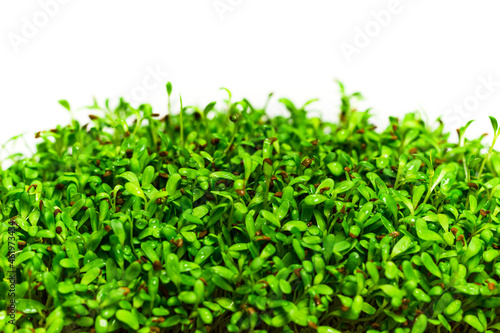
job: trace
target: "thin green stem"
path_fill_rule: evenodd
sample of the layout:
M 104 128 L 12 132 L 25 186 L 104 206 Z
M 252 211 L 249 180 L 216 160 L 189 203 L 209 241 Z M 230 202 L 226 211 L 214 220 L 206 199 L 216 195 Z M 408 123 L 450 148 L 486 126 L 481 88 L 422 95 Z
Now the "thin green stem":
M 496 141 L 498 137 L 498 132 L 494 137 L 492 144 L 489 149 L 487 154 L 484 158 L 481 165 L 478 175 L 477 179 L 480 179 L 482 173 L 485 165 L 486 161 L 489 160 L 491 154 L 496 143 Z

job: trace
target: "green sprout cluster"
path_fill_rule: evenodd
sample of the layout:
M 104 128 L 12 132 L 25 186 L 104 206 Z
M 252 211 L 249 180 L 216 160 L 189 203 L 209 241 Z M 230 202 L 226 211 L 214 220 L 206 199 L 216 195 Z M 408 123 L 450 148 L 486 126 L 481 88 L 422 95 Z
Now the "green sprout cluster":
M 470 141 L 464 136 L 469 123 L 458 130 L 458 144 L 452 141 L 441 120 L 431 127 L 416 113 L 407 113 L 402 120 L 390 116 L 388 128 L 378 132 L 370 122 L 370 110 L 356 111 L 352 104 L 361 94 L 347 94 L 341 84 L 342 98 L 339 122 L 333 123 L 307 116 L 307 103 L 299 108 L 287 99 L 281 99 L 290 116 L 270 116 L 244 99 L 234 103 L 230 97 L 218 108 L 215 102 L 203 108 L 181 106 L 179 114 L 159 115 L 147 103 L 135 108 L 122 99 L 117 107 L 93 105 L 89 123 L 82 126 L 78 121 L 36 134 L 38 145 L 32 157 L 12 156 L 13 165 L 0 172 L 0 331 L 9 333 L 106 332 L 323 332 L 492 332 L 499 329 L 500 279 L 500 155 L 492 148 L 500 133 L 496 119 L 490 116 L 494 132 L 492 147 L 485 150 L 484 136 Z M 172 87 L 167 83 L 169 106 Z M 59 103 L 71 111 L 66 100 Z

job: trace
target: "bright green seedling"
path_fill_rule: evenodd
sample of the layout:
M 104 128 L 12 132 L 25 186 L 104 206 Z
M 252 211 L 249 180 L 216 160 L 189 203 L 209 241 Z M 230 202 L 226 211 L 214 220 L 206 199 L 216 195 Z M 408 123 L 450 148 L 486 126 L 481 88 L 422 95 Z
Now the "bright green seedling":
M 471 122 L 458 130 L 458 143 L 453 143 L 442 122 L 427 125 L 415 112 L 400 118 L 389 117 L 389 127 L 379 132 L 370 122 L 370 111 L 355 111 L 359 93 L 347 94 L 340 83 L 342 96 L 339 121 L 334 123 L 308 116 L 309 101 L 300 108 L 287 99 L 280 99 L 290 115 L 273 117 L 245 100 L 233 102 L 230 91 L 223 106 L 213 102 L 202 108 L 182 106 L 177 115 L 172 108 L 172 84 L 167 83 L 167 115 L 162 117 L 146 104 L 134 108 L 122 99 L 116 107 L 94 103 L 88 125 L 77 121 L 35 134 L 38 143 L 33 156 L 12 155 L 10 168 L 0 171 L 0 278 L 0 332 L 43 333 L 74 332 L 320 332 L 492 332 L 499 330 L 500 232 L 500 155 L 493 148 L 500 134 L 496 118 L 490 117 L 494 134 L 491 142 L 483 143 L 484 136 L 470 141 L 464 135 Z M 70 104 L 62 99 L 59 105 L 71 112 Z

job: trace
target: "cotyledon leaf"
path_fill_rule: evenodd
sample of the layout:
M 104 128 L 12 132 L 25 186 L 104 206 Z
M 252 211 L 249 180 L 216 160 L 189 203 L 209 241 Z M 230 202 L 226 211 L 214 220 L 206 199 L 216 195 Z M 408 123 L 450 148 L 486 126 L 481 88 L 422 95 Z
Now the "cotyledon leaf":
M 141 198 L 147 201 L 147 200 L 141 187 L 137 184 L 132 182 L 129 182 L 125 184 L 125 189 L 133 195 Z
M 395 244 L 392 250 L 391 254 L 391 258 L 395 257 L 403 253 L 408 250 L 411 246 L 413 241 L 409 236 L 405 235 Z

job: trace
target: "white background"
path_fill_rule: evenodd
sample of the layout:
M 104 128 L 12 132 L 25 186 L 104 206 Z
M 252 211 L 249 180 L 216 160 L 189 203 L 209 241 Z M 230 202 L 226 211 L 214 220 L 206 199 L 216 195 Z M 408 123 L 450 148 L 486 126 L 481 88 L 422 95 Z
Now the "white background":
M 419 110 L 431 121 L 444 114 L 448 130 L 453 131 L 470 119 L 477 119 L 468 132 L 470 138 L 492 130 L 487 115 L 500 115 L 500 5 L 499 1 L 428 1 L 422 0 L 378 1 L 320 1 L 208 0 L 204 1 L 54 0 L 1 0 L 0 5 L 0 145 L 17 133 L 28 133 L 27 140 L 32 145 L 34 132 L 68 123 L 71 117 L 56 101 L 67 98 L 74 110 L 91 104 L 94 96 L 101 102 L 108 98 L 115 102 L 120 96 L 130 96 L 135 103 L 147 102 L 152 104 L 156 112 L 165 113 L 166 96 L 164 82 L 172 81 L 176 95 L 182 93 L 184 103 L 201 106 L 224 97 L 220 87 L 228 87 L 236 98 L 246 97 L 256 105 L 263 105 L 268 93 L 273 91 L 277 97 L 287 97 L 299 104 L 313 98 L 321 99 L 312 108 L 321 112 L 326 119 L 333 120 L 338 116 L 339 94 L 334 79 L 343 81 L 348 91 L 359 91 L 366 97 L 361 107 L 373 107 L 376 123 L 383 126 L 388 115 L 401 116 L 410 111 Z M 77 113 L 79 119 L 87 119 L 88 111 L 80 109 Z M 270 112 L 285 113 L 273 101 Z M 7 145 L 1 152 L 2 157 L 16 148 Z M 157 71 L 157 83 L 150 74 Z

